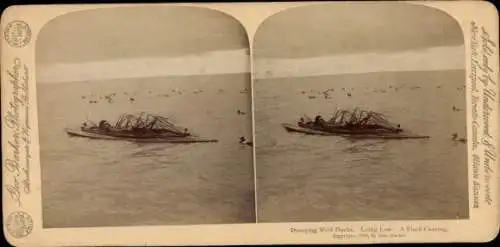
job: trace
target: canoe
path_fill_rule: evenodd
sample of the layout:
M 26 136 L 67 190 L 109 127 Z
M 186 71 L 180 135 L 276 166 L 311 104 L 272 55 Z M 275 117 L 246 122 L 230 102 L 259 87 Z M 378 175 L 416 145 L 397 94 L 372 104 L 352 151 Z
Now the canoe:
M 83 137 L 92 139 L 109 140 L 125 141 L 145 143 L 199 143 L 218 142 L 214 139 L 206 139 L 192 136 L 184 137 L 152 137 L 148 138 L 140 137 L 135 138 L 133 137 L 123 137 L 113 136 L 96 133 L 89 132 L 76 129 L 65 129 L 66 133 L 70 136 L 77 137 Z
M 300 127 L 300 126 L 285 123 L 281 125 L 289 132 L 296 132 L 305 134 L 310 135 L 333 136 L 339 136 L 348 138 L 361 139 L 414 139 L 431 138 L 428 136 L 418 135 L 405 131 L 397 133 L 375 133 L 357 132 L 355 131 L 350 133 L 344 129 L 344 130 L 337 132 L 329 132 L 312 129 Z

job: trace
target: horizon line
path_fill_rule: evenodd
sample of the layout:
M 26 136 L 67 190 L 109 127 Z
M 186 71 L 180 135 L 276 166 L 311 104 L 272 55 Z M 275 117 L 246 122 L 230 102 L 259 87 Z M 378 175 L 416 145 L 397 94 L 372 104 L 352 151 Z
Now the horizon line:
M 432 71 L 465 69 L 465 52 L 464 45 L 458 46 L 432 47 L 395 53 L 378 53 L 374 52 L 332 56 L 318 56 L 309 58 L 287 59 L 253 58 L 247 53 L 248 49 L 228 50 L 171 58 L 151 57 L 79 63 L 71 63 L 38 65 L 36 79 L 40 83 L 63 83 L 74 82 L 148 78 L 165 77 L 204 76 L 230 74 L 252 73 L 252 77 L 257 79 L 274 78 L 303 77 L 318 75 L 332 75 L 406 71 Z

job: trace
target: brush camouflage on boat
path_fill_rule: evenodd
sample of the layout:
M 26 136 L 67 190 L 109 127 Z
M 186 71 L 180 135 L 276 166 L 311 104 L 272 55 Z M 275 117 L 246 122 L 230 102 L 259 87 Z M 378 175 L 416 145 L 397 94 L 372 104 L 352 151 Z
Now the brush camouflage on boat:
M 336 136 L 340 136 L 352 138 L 371 138 L 394 139 L 425 138 L 430 138 L 427 136 L 414 134 L 401 128 L 399 124 L 397 125 L 390 123 L 382 114 L 371 111 L 360 110 L 356 108 L 354 111 L 342 110 L 336 110 L 332 117 L 327 122 L 320 116 L 316 116 L 314 120 L 311 120 L 308 116 L 304 116 L 296 125 L 286 123 L 281 125 L 289 132 L 298 132 L 311 135 Z
M 98 125 L 90 121 L 85 121 L 79 129 L 66 129 L 67 134 L 71 136 L 84 137 L 93 139 L 112 140 L 118 140 L 138 142 L 161 143 L 183 143 L 206 142 L 215 142 L 218 140 L 201 138 L 193 135 L 185 128 L 176 125 L 164 117 L 152 114 L 143 113 L 137 115 L 131 114 L 124 114 L 120 116 L 113 126 L 107 120 L 101 120 Z

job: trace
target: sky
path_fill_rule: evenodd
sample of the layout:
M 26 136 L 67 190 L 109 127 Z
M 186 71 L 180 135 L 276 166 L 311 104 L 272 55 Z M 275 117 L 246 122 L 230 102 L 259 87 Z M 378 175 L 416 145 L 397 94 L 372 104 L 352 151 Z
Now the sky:
M 38 72 L 37 76 L 40 83 L 46 83 L 77 82 L 79 81 L 108 80 L 131 78 L 165 77 L 172 76 L 206 75 L 250 73 L 250 62 L 246 48 L 241 50 L 232 50 L 208 52 L 201 55 L 196 54 L 192 55 L 184 55 L 173 57 L 148 57 L 124 58 L 109 60 L 81 62 L 77 63 L 56 63 L 37 66 Z
M 459 69 L 465 69 L 464 38 L 459 24 L 450 16 L 438 10 L 429 7 L 402 3 L 334 3 L 292 8 L 272 15 L 259 26 L 254 38 L 253 49 L 255 60 L 255 74 L 257 78 L 307 76 L 337 74 L 364 73 L 383 71 L 417 71 Z
M 45 25 L 37 39 L 37 76 L 39 82 L 58 82 L 81 81 L 92 79 L 114 79 L 118 78 L 198 74 L 248 72 L 249 68 L 248 51 L 249 44 L 245 30 L 237 20 L 218 11 L 193 7 L 167 6 L 148 6 L 144 7 L 129 7 L 109 8 L 72 13 L 57 17 Z
M 76 12 L 57 17 L 44 26 L 37 40 L 37 82 L 47 83 L 170 76 L 224 74 L 250 72 L 249 46 L 246 31 L 236 19 L 220 12 L 204 8 L 172 6 L 148 6 L 111 8 Z M 338 2 L 333 5 L 323 4 L 289 9 L 270 16 L 258 28 L 253 44 L 254 76 L 258 78 L 288 77 L 393 71 L 410 71 L 464 69 L 465 65 L 462 32 L 457 22 L 451 17 L 444 13 L 429 7 L 402 3 L 346 3 Z
M 396 71 L 428 71 L 455 70 L 464 69 L 464 46 L 450 46 L 448 47 L 435 47 L 391 53 L 367 53 L 345 54 L 333 56 L 302 58 L 273 58 L 255 59 L 255 66 L 256 70 L 254 74 L 256 79 L 275 78 L 298 77 L 344 74 L 349 74 Z

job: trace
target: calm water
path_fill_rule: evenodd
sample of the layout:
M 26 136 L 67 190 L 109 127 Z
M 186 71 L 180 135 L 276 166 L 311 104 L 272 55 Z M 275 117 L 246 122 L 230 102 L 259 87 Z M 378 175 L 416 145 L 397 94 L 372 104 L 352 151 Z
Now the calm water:
M 38 84 L 38 89 L 44 227 L 75 227 L 173 224 L 242 223 L 255 221 L 252 148 L 237 144 L 240 136 L 251 137 L 250 95 L 244 88 L 250 89 L 248 75 L 165 78 L 115 81 L 54 84 Z M 258 218 L 260 222 L 294 221 L 404 219 L 435 219 L 468 217 L 466 145 L 451 140 L 451 134 L 455 132 L 461 137 L 465 136 L 465 101 L 463 71 L 409 72 L 261 80 L 257 81 L 255 89 Z M 121 113 L 141 111 L 162 114 L 203 137 L 219 139 L 219 143 L 183 144 L 143 144 L 70 138 L 64 132 L 64 128 L 79 126 L 86 118 L 115 120 Z M 295 122 L 301 115 L 330 114 L 338 107 L 349 108 L 357 106 L 384 113 L 393 121 L 416 133 L 430 135 L 431 139 L 415 140 L 368 140 L 352 141 L 335 137 L 319 137 L 288 133 L 279 125 L 284 122 Z M 100 97 L 115 92 L 112 104 Z M 319 92 L 334 88 L 327 99 Z M 98 104 L 89 104 L 89 100 L 98 100 Z M 238 116 L 238 109 L 248 114 Z M 453 105 L 463 111 L 452 111 Z
M 238 145 L 239 136 L 251 137 L 250 92 L 241 91 L 249 87 L 249 74 L 218 76 L 140 79 L 130 80 L 53 84 L 38 84 L 38 91 L 44 227 L 75 227 L 174 224 L 236 223 L 255 222 L 253 161 L 251 147 Z M 219 139 L 219 143 L 181 144 L 138 144 L 126 142 L 93 140 L 66 136 L 65 127 L 77 127 L 88 118 L 94 120 L 107 119 L 113 122 L 121 113 L 141 111 L 160 114 L 171 118 L 178 124 L 203 137 Z M 116 93 L 112 103 L 100 98 L 110 93 Z M 98 100 L 98 104 L 89 104 L 89 100 Z M 237 115 L 238 109 L 248 114 Z
M 259 222 L 300 221 L 434 219 L 451 219 L 468 217 L 468 205 L 466 153 L 466 144 L 451 141 L 451 134 L 455 132 L 462 138 L 466 135 L 465 91 L 461 88 L 464 83 L 464 71 L 442 71 L 438 72 L 418 72 L 374 73 L 370 74 L 258 80 L 255 84 L 255 110 L 258 216 Z M 337 107 L 351 108 L 356 106 L 386 114 L 390 120 L 413 132 L 431 136 L 431 139 L 397 140 L 367 140 L 351 141 L 338 137 L 307 136 L 286 132 L 279 124 L 286 122 L 295 123 L 303 113 L 312 117 L 316 114 L 330 115 Z M 330 93 L 330 99 L 325 99 L 320 92 L 331 88 L 336 91 Z M 453 112 L 453 106 L 462 110 Z M 352 93 L 349 98 L 346 92 Z

